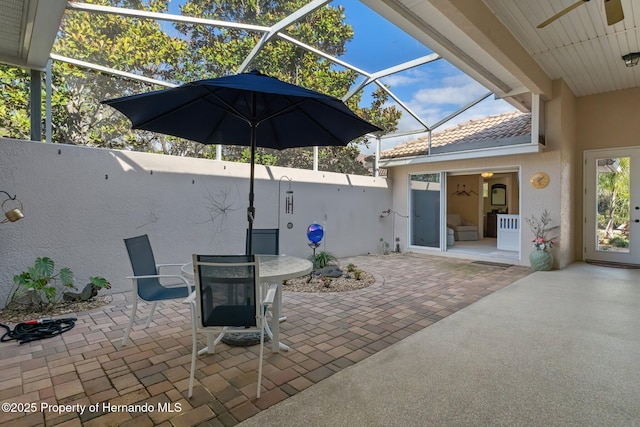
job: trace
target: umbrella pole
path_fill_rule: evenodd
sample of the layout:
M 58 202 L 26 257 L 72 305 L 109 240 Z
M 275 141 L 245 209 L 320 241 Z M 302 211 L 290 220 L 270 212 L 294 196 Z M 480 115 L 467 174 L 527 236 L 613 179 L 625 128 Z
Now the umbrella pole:
M 253 227 L 253 223 L 255 215 L 254 200 L 254 174 L 255 164 L 256 142 L 256 125 L 252 123 L 251 126 L 251 145 L 250 168 L 250 179 L 249 202 L 249 206 L 247 210 L 248 228 L 248 232 L 247 255 L 251 255 L 253 252 L 252 246 L 253 234 L 252 235 Z

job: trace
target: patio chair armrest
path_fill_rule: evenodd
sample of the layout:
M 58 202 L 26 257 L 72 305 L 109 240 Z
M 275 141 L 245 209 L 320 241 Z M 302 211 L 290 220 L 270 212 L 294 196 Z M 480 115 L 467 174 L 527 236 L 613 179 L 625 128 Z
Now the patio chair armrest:
M 263 305 L 268 306 L 272 305 L 274 301 L 278 285 L 279 284 L 271 284 L 268 289 L 264 299 L 262 302 Z
M 160 268 L 169 267 L 178 267 L 182 268 L 187 263 L 165 263 L 161 264 L 156 264 L 156 268 L 159 272 Z
M 165 278 L 169 278 L 180 279 L 183 283 L 191 288 L 193 288 L 193 286 L 186 278 L 181 275 L 146 275 L 142 276 L 128 276 L 125 278 L 134 280 L 143 279 L 157 278 L 160 279 Z M 171 286 L 166 286 L 169 287 L 173 287 Z
M 195 305 L 195 300 L 196 296 L 195 292 L 191 292 L 188 297 L 183 300 L 183 303 L 187 304 L 191 304 Z

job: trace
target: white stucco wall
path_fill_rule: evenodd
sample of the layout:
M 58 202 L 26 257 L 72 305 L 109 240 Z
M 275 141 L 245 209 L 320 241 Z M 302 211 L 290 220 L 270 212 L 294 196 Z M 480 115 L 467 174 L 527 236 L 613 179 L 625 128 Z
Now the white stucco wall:
M 53 259 L 58 267 L 66 266 L 72 269 L 79 285 L 83 285 L 90 275 L 100 275 L 110 280 L 114 291 L 130 290 L 131 284 L 124 278 L 132 273 L 122 239 L 148 233 L 158 262 L 188 262 L 193 253 L 244 253 L 249 184 L 249 165 L 228 162 L 13 140 L 0 138 L 0 189 L 17 196 L 24 206 L 25 219 L 0 225 L 0 306 L 4 305 L 14 276 L 33 263 L 36 257 L 47 256 Z M 281 228 L 280 245 L 281 253 L 306 257 L 311 254 L 306 237 L 306 227 L 315 221 L 324 226 L 325 238 L 321 248 L 341 257 L 379 251 L 379 237 L 391 238 L 391 220 L 380 218 L 380 213 L 393 205 L 387 179 L 285 168 L 256 166 L 255 228 Z M 290 177 L 294 198 L 294 215 L 285 214 L 284 198 L 290 182 L 282 176 Z M 293 223 L 292 230 L 285 227 L 289 221 Z M 279 184 L 281 200 L 278 216 Z

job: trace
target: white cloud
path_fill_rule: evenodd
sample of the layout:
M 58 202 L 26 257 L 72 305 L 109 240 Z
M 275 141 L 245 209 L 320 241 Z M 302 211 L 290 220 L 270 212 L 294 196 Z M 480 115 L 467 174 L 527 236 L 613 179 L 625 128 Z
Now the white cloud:
M 460 107 L 478 98 L 489 91 L 486 88 L 474 82 L 467 82 L 467 84 L 460 86 L 445 86 L 434 88 L 421 89 L 416 92 L 411 100 L 408 104 L 413 108 L 418 108 L 422 105 L 459 105 Z
M 380 80 L 382 83 L 392 88 L 412 85 L 417 83 L 421 80 L 414 76 L 396 74 L 394 75 L 388 76 L 381 79 Z

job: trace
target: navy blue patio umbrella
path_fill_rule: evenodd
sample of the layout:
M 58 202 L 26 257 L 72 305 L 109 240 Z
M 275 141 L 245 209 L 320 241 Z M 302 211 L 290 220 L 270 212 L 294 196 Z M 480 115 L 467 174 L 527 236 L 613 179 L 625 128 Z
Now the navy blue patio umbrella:
M 248 251 L 252 250 L 251 240 L 255 213 L 254 202 L 254 171 L 256 146 L 281 150 L 286 148 L 320 146 L 343 146 L 366 133 L 381 132 L 379 128 L 358 117 L 339 99 L 284 82 L 256 71 L 251 72 L 191 82 L 178 87 L 107 100 L 101 102 L 118 110 L 131 120 L 133 129 L 141 129 L 175 136 L 206 144 L 216 144 L 250 146 L 251 150 L 250 185 L 248 214 L 249 232 Z

